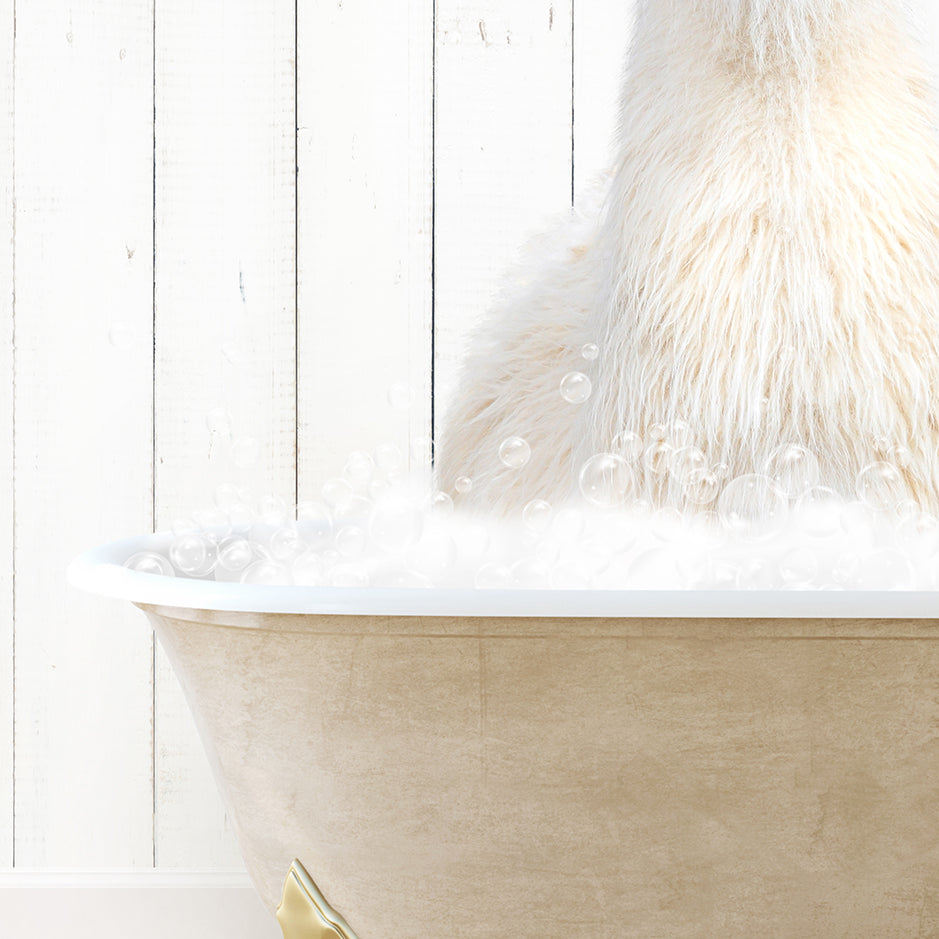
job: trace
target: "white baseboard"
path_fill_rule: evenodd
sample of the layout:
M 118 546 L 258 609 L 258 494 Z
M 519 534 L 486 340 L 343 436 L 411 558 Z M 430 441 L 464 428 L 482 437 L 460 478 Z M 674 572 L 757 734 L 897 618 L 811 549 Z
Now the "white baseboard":
M 42 939 L 51 935 L 75 939 L 215 939 L 281 939 L 281 932 L 275 918 L 265 909 L 244 872 L 110 871 L 16 871 L 0 872 L 0 936 L 21 939 Z

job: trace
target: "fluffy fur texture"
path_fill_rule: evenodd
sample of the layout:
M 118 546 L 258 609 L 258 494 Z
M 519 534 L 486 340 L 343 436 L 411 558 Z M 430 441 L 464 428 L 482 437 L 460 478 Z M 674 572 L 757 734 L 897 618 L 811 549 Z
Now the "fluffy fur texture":
M 524 284 L 519 279 L 475 337 L 438 451 L 439 484 L 450 491 L 463 474 L 474 481 L 463 502 L 503 511 L 537 497 L 555 501 L 573 492 L 580 464 L 626 429 L 650 438 L 652 425 L 684 420 L 712 464 L 725 463 L 731 476 L 761 471 L 770 453 L 782 443 L 801 443 L 819 456 L 822 483 L 853 499 L 857 473 L 897 443 L 912 450 L 902 476 L 911 496 L 934 510 L 939 506 L 939 160 L 931 88 L 921 52 L 908 31 L 900 0 L 646 0 L 641 4 L 622 94 L 616 155 L 602 209 L 592 218 L 576 220 L 533 247 Z M 572 369 L 590 374 L 595 389 L 587 403 L 572 406 L 559 395 L 560 379 Z M 532 460 L 519 471 L 500 466 L 498 445 L 511 434 L 529 440 Z M 639 464 L 645 487 L 657 502 L 682 503 L 681 491 L 653 479 Z M 599 345 L 600 359 L 588 364 L 579 355 L 586 341 Z

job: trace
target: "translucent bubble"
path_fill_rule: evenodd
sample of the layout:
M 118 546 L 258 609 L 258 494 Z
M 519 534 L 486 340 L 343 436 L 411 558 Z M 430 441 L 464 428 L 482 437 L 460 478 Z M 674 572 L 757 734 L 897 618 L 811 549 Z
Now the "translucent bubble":
M 551 586 L 555 589 L 570 590 L 589 589 L 591 585 L 591 577 L 589 571 L 578 560 L 570 559 L 558 563 L 550 569 L 549 577 Z
M 685 476 L 683 484 L 683 491 L 687 500 L 694 505 L 707 505 L 713 502 L 719 491 L 721 483 L 717 476 L 713 472 L 706 469 L 698 469 L 690 472 Z
M 231 436 L 232 424 L 232 418 L 230 413 L 223 408 L 218 407 L 209 411 L 205 419 L 206 426 L 211 434 L 226 437 Z
M 590 342 L 588 342 L 581 347 L 581 356 L 588 361 L 593 361 L 597 359 L 599 355 L 599 348 L 597 344 Z
M 385 572 L 375 580 L 375 585 L 395 589 L 427 589 L 433 587 L 433 582 L 425 575 L 419 571 L 408 569 Z
M 662 547 L 656 547 L 641 553 L 629 564 L 628 575 L 631 586 L 643 590 L 675 590 L 684 586 L 676 555 L 669 549 Z
M 133 325 L 122 321 L 115 321 L 109 328 L 108 336 L 110 344 L 120 350 L 125 351 L 133 347 L 136 343 L 138 337 L 137 332 Z
M 560 385 L 560 392 L 563 399 L 572 404 L 581 404 L 588 399 L 592 391 L 592 383 L 586 375 L 580 372 L 575 371 L 567 374 L 562 378 Z
M 190 576 L 203 576 L 211 572 L 215 565 L 216 557 L 215 547 L 201 534 L 191 532 L 177 536 L 170 545 L 169 558 L 177 570 Z
M 348 456 L 341 476 L 355 489 L 361 491 L 365 491 L 372 477 L 375 467 L 375 463 L 371 455 L 364 451 L 354 451 Z
M 551 521 L 550 530 L 552 536 L 564 543 L 576 542 L 582 535 L 585 527 L 586 521 L 582 512 L 574 506 L 565 506 L 558 510 Z
M 669 431 L 665 424 L 660 422 L 657 422 L 650 425 L 646 432 L 646 437 L 650 446 L 654 444 L 669 442 Z
M 338 526 L 343 523 L 350 522 L 364 526 L 373 508 L 373 501 L 361 495 L 353 495 L 347 500 L 334 508 L 333 515 L 334 525 Z
M 883 590 L 912 590 L 915 585 L 915 572 L 908 557 L 894 549 L 880 549 L 859 556 L 858 560 L 853 572 L 853 587 L 864 590 L 878 589 Z
M 454 489 L 461 494 L 466 494 L 470 492 L 474 483 L 471 478 L 467 476 L 462 476 L 457 478 L 454 484 Z
M 901 472 L 891 463 L 877 461 L 861 470 L 856 479 L 856 492 L 861 501 L 874 510 L 884 511 L 894 509 L 906 496 L 906 489 Z
M 327 480 L 323 485 L 321 490 L 321 494 L 324 501 L 332 510 L 346 502 L 353 496 L 354 492 L 352 487 L 348 481 L 340 477 L 334 477 Z
M 216 543 L 230 534 L 232 529 L 230 518 L 227 513 L 216 507 L 197 510 L 193 515 L 193 519 L 206 537 Z
M 423 527 L 423 517 L 417 505 L 408 498 L 393 496 L 382 500 L 374 509 L 369 520 L 369 534 L 375 545 L 388 552 L 398 552 L 417 542 L 421 535 Z
M 410 557 L 412 565 L 418 570 L 434 577 L 440 577 L 453 569 L 457 559 L 457 548 L 454 540 L 445 528 L 432 528 L 425 531 L 420 541 L 412 550 Z
M 896 444 L 889 447 L 886 453 L 886 461 L 901 469 L 907 469 L 912 465 L 913 459 L 913 454 L 910 448 L 902 444 Z
M 314 500 L 306 500 L 299 503 L 296 508 L 297 522 L 298 528 L 304 540 L 311 548 L 319 550 L 325 547 L 332 540 L 333 526 L 330 513 L 325 504 Z
M 753 541 L 762 540 L 771 536 L 780 529 L 784 522 L 788 501 L 772 480 L 765 476 L 752 474 L 737 477 L 725 487 L 718 500 L 718 512 L 724 526 L 738 537 Z
M 394 410 L 401 411 L 406 411 L 410 408 L 412 401 L 411 389 L 406 382 L 399 381 L 392 384 L 387 391 L 387 400 L 389 404 Z
M 797 499 L 807 491 L 818 484 L 820 476 L 819 466 L 817 458 L 811 451 L 798 444 L 787 444 L 777 448 L 769 457 L 763 467 L 763 474 L 772 480 L 787 497 Z
M 667 441 L 676 449 L 680 449 L 692 446 L 694 436 L 690 425 L 685 420 L 677 419 L 669 423 L 667 430 Z
M 481 566 L 476 572 L 474 584 L 477 589 L 509 589 L 515 586 L 514 578 L 510 569 L 505 565 L 493 562 L 489 562 Z
M 149 551 L 142 551 L 134 554 L 124 562 L 124 566 L 137 572 L 172 577 L 174 573 L 173 566 L 167 558 L 157 552 Z
M 270 550 L 274 559 L 281 561 L 289 561 L 299 555 L 305 549 L 305 544 L 296 526 L 291 523 L 277 528 L 270 537 Z
M 251 564 L 244 570 L 241 576 L 241 582 L 245 584 L 260 585 L 286 585 L 290 583 L 290 575 L 288 570 L 285 566 L 270 559 L 262 559 Z
M 789 587 L 805 588 L 810 586 L 818 572 L 818 561 L 816 555 L 811 550 L 804 548 L 794 548 L 785 553 L 779 562 L 779 571 L 783 581 Z
M 183 534 L 192 533 L 198 533 L 199 527 L 193 518 L 189 517 L 179 517 L 174 519 L 171 525 L 171 530 L 173 534 L 178 536 Z
M 332 586 L 346 588 L 365 588 L 369 586 L 369 577 L 367 571 L 355 565 L 349 564 L 339 564 L 329 572 L 329 579 Z
M 549 524 L 552 510 L 551 506 L 547 501 L 539 499 L 534 499 L 527 503 L 524 508 L 522 514 L 523 522 L 528 529 L 537 533 L 545 531 Z
M 259 519 L 263 525 L 276 526 L 284 524 L 289 517 L 290 509 L 286 501 L 280 496 L 269 494 L 262 497 L 259 503 Z
M 375 450 L 374 455 L 375 466 L 386 476 L 392 476 L 402 470 L 404 463 L 403 455 L 398 447 L 389 443 L 379 445 Z
M 245 469 L 253 467 L 258 463 L 260 456 L 261 449 L 259 441 L 252 437 L 242 437 L 234 440 L 232 446 L 232 460 L 237 467 Z
M 220 543 L 218 547 L 218 566 L 226 570 L 233 572 L 244 570 L 254 559 L 254 552 L 249 542 L 244 537 L 232 537 Z
M 338 530 L 335 537 L 335 546 L 341 556 L 347 559 L 351 559 L 359 556 L 364 552 L 367 545 L 367 536 L 363 529 L 355 525 L 346 525 Z
M 512 436 L 503 441 L 499 449 L 499 458 L 503 465 L 511 469 L 519 469 L 529 461 L 531 454 L 530 446 L 522 437 Z
M 451 515 L 454 509 L 454 504 L 450 495 L 443 491 L 438 490 L 433 495 L 431 499 L 431 508 L 432 512 L 438 515 Z
M 919 511 L 902 519 L 897 527 L 897 539 L 900 544 L 920 557 L 930 558 L 939 553 L 939 519 L 928 513 Z
M 706 471 L 708 466 L 705 456 L 701 450 L 692 446 L 683 446 L 673 451 L 669 460 L 670 471 L 683 483 L 691 474 Z
M 611 446 L 611 450 L 630 462 L 635 462 L 639 460 L 644 450 L 643 440 L 637 433 L 630 431 L 622 431 L 614 437 Z
M 815 486 L 806 491 L 800 498 L 797 504 L 797 516 L 800 528 L 811 537 L 822 539 L 831 537 L 839 531 L 841 524 L 841 500 L 835 491 L 827 487 Z
M 228 483 L 217 486 L 213 495 L 214 504 L 223 511 L 227 511 L 232 506 L 240 504 L 245 501 L 250 501 L 250 499 L 245 499 L 240 488 L 233 484 Z
M 538 589 L 548 587 L 549 571 L 535 559 L 525 558 L 516 562 L 510 569 L 514 586 L 523 589 Z
M 741 589 L 750 590 L 777 590 L 780 585 L 780 577 L 777 565 L 765 558 L 751 558 L 744 562 L 742 566 L 736 570 L 735 585 Z
M 234 341 L 227 341 L 221 345 L 221 351 L 223 356 L 229 364 L 237 366 L 245 365 L 249 358 L 248 353 L 242 345 Z
M 238 503 L 229 506 L 226 510 L 232 530 L 242 532 L 247 531 L 256 520 L 256 514 L 253 508 L 248 503 Z
M 636 481 L 633 471 L 622 457 L 611 453 L 597 453 L 585 462 L 579 474 L 579 488 L 584 498 L 593 505 L 604 508 L 609 508 L 625 505 L 634 494 L 636 489 Z
M 649 445 L 643 455 L 643 462 L 646 469 L 654 475 L 662 477 L 668 474 L 673 452 L 671 445 L 664 442 L 659 442 Z
M 299 586 L 319 586 L 325 582 L 325 565 L 318 554 L 308 550 L 296 557 L 291 566 L 291 570 L 293 583 Z

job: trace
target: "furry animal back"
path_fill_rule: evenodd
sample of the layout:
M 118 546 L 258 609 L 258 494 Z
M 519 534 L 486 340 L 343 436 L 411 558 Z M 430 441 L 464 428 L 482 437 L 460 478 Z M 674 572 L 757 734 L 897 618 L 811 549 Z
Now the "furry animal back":
M 579 467 L 595 452 L 608 451 L 623 431 L 639 434 L 646 446 L 669 445 L 668 428 L 682 427 L 682 444 L 697 447 L 725 478 L 762 472 L 771 453 L 782 444 L 800 444 L 818 456 L 821 483 L 853 499 L 857 474 L 867 465 L 896 453 L 906 494 L 934 510 L 939 506 L 939 157 L 931 86 L 920 49 L 910 34 L 900 0 L 648 0 L 641 2 L 622 95 L 615 157 L 602 207 L 592 218 L 573 220 L 534 248 L 523 285 L 512 288 L 475 335 L 438 447 L 439 485 L 451 491 L 458 476 L 473 480 L 464 503 L 505 511 L 538 497 L 557 502 L 574 492 Z M 634 465 L 648 499 L 684 506 L 685 489 L 647 458 Z M 560 379 L 574 369 L 588 373 L 594 392 L 584 404 L 571 404 L 559 394 Z M 499 463 L 499 444 L 513 434 L 529 441 L 532 459 L 519 470 Z M 597 361 L 586 364 L 579 351 L 589 341 L 600 347 Z

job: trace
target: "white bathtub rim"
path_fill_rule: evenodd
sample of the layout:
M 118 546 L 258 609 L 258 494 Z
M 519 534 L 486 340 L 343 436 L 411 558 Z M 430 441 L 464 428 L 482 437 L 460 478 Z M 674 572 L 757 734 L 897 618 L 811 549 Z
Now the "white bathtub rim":
M 361 588 L 264 586 L 160 576 L 131 571 L 122 562 L 138 550 L 165 550 L 172 536 L 168 532 L 122 539 L 86 551 L 70 564 L 67 578 L 74 587 L 106 597 L 157 606 L 251 613 L 410 616 L 522 617 L 727 618 L 939 619 L 939 591 L 721 591 L 563 590 L 545 589 L 491 590 L 424 588 Z

